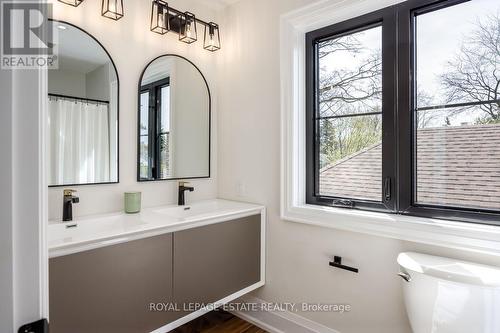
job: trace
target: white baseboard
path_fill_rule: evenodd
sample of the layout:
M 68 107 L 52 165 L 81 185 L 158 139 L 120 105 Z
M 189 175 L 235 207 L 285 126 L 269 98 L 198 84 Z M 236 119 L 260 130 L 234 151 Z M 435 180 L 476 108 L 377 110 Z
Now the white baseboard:
M 339 331 L 332 329 L 291 312 L 287 311 L 263 311 L 231 311 L 231 313 L 271 333 L 340 333 Z M 267 303 L 261 299 L 247 295 L 234 301 L 238 303 L 246 303 L 263 304 Z

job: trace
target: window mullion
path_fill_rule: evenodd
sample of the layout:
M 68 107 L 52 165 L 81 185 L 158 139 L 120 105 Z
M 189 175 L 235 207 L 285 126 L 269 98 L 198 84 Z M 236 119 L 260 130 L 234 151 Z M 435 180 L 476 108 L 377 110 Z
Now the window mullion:
M 411 46 L 413 41 L 413 35 L 411 27 L 412 19 L 409 7 L 409 3 L 404 3 L 398 7 L 397 18 L 397 87 L 397 109 L 396 113 L 397 133 L 397 195 L 396 210 L 399 212 L 405 212 L 412 206 L 412 196 L 413 150 L 413 131 L 412 102 L 411 93 L 413 86 L 413 74 L 411 65 L 414 61 L 412 54 Z
M 384 12 L 383 23 L 382 50 L 382 83 L 383 89 L 382 108 L 383 112 L 382 151 L 382 202 L 388 210 L 396 211 L 397 193 L 396 189 L 397 183 L 397 150 L 398 146 L 397 133 L 397 106 L 396 102 L 397 90 L 397 65 L 398 61 L 397 50 L 397 35 L 396 31 L 397 27 L 396 7 L 391 7 Z

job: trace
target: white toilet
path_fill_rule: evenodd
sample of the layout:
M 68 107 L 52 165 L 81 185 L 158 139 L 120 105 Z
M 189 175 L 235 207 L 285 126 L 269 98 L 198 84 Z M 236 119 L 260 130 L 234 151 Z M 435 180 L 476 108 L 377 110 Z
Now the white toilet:
M 401 269 L 400 275 L 403 279 L 405 305 L 412 329 L 414 333 L 500 333 L 500 268 L 452 259 L 410 252 L 400 253 L 397 259 Z

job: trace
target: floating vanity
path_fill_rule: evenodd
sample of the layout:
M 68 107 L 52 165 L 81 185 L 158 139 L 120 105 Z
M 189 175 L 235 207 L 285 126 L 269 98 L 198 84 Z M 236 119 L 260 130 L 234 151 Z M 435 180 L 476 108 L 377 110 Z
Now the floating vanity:
M 53 222 L 49 224 L 49 264 L 50 284 L 49 288 L 51 332 L 166 332 L 187 322 L 210 310 L 210 304 L 224 304 L 265 284 L 265 210 L 263 206 L 216 199 L 195 203 L 188 206 L 166 206 L 146 209 L 135 215 L 113 214 L 84 218 L 69 223 Z M 199 308 L 205 304 L 209 308 Z

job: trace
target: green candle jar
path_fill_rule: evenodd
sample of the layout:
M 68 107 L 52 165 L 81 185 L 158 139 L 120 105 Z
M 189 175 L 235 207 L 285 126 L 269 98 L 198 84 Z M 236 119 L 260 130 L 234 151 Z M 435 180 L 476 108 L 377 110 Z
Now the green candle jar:
M 124 201 L 125 213 L 129 214 L 138 213 L 140 212 L 141 208 L 141 192 L 125 192 L 124 195 Z

